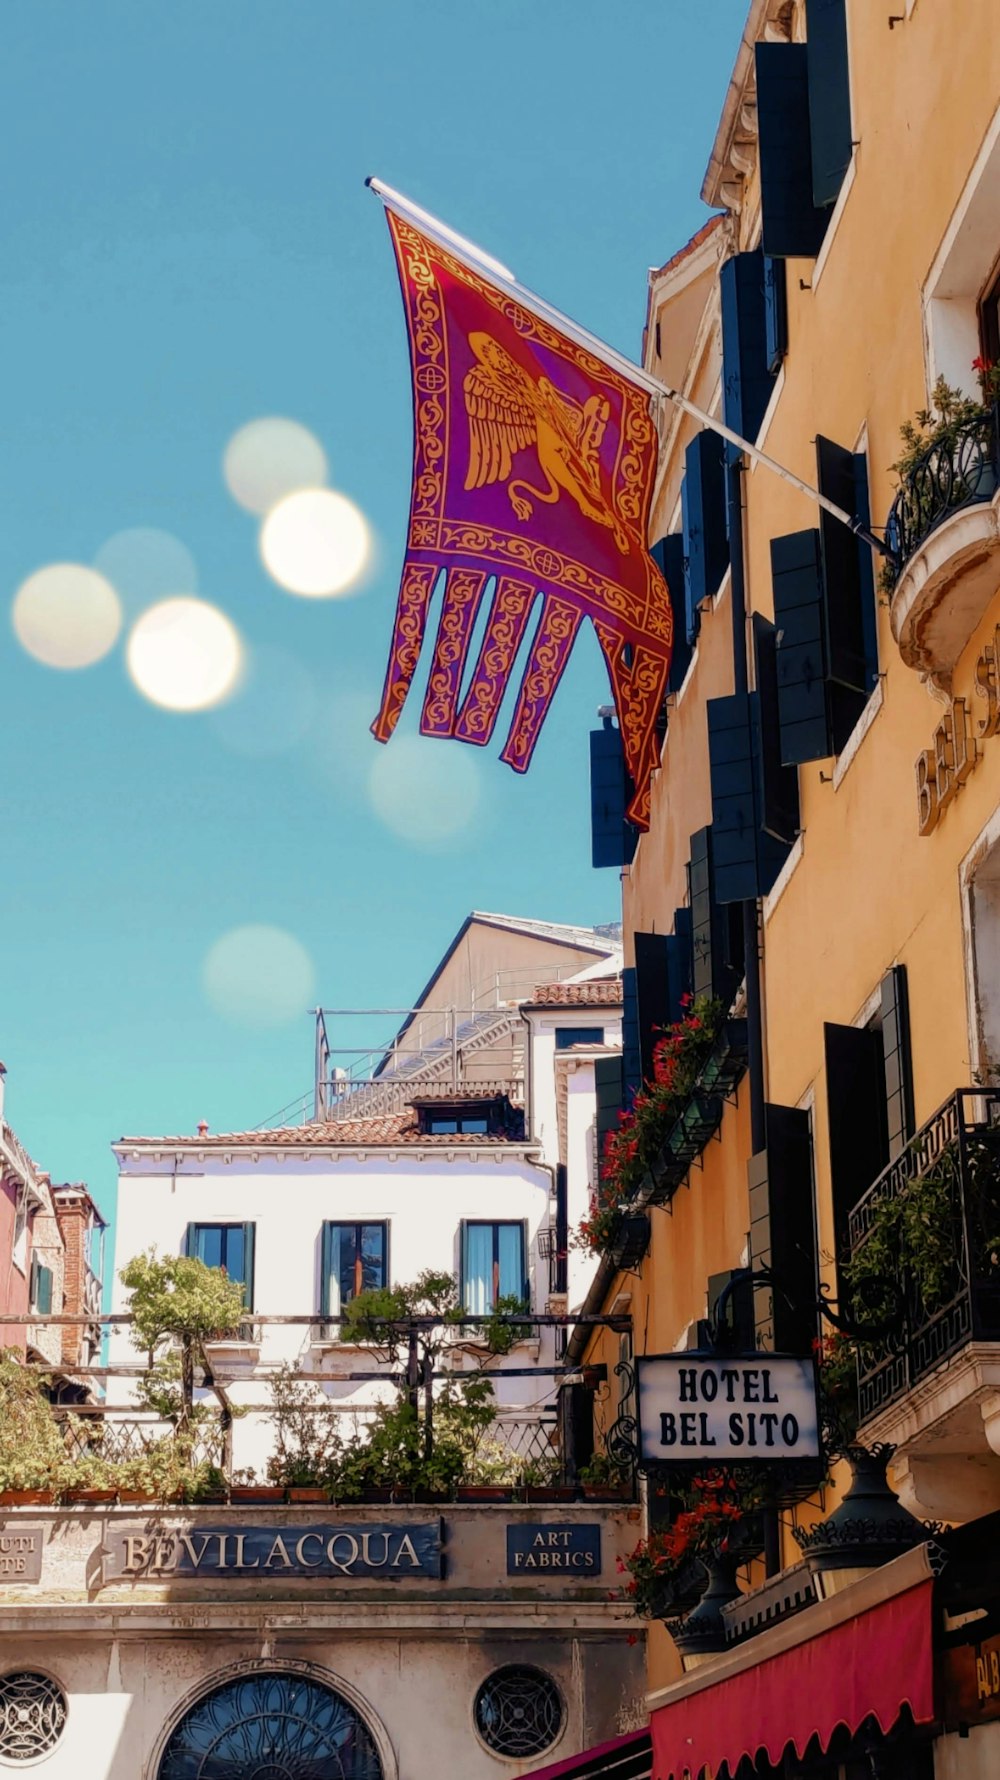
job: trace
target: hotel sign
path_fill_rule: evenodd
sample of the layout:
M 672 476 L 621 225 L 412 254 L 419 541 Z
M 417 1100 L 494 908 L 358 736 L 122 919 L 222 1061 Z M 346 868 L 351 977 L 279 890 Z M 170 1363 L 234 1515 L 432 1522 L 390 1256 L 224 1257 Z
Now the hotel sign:
M 207 1527 L 196 1523 L 186 1528 L 154 1525 L 107 1532 L 105 1580 L 184 1580 L 320 1578 L 419 1580 L 442 1578 L 443 1569 L 441 1520 L 419 1523 L 337 1524 Z
M 642 1357 L 636 1360 L 640 1454 L 642 1464 L 671 1464 L 690 1461 L 754 1463 L 817 1458 L 820 1450 L 815 1368 L 811 1360 L 763 1354 L 731 1356 L 677 1353 Z

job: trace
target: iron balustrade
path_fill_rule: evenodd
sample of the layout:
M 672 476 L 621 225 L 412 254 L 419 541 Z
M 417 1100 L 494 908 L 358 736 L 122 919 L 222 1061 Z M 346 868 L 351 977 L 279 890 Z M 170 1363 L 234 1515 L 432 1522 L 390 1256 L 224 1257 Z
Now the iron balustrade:
M 865 1254 L 874 1255 L 876 1244 L 886 1245 L 886 1204 L 909 1202 L 908 1234 L 898 1245 L 893 1266 L 900 1310 L 897 1329 L 858 1343 L 859 1406 L 862 1425 L 900 1398 L 951 1355 L 971 1341 L 1000 1341 L 1000 1090 L 958 1089 L 917 1133 L 900 1155 L 883 1171 L 850 1213 L 848 1231 L 852 1270 L 865 1274 Z M 930 1258 L 921 1275 L 918 1254 L 921 1242 Z M 878 1272 L 869 1274 L 877 1289 Z
M 886 562 L 896 562 L 896 575 L 934 529 L 956 511 L 992 498 L 1000 479 L 1000 408 L 995 404 L 949 429 L 947 435 L 929 447 L 915 465 L 903 474 L 900 488 L 890 509 L 885 528 L 886 542 L 892 554 Z

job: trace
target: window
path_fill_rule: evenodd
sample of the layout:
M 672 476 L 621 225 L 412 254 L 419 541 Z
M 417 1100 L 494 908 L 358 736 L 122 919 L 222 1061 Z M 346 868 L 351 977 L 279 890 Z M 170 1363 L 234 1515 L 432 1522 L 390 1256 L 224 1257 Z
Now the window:
M 67 1712 L 66 1698 L 55 1682 L 45 1674 L 32 1671 L 12 1671 L 0 1678 L 0 1760 L 5 1764 L 33 1764 L 52 1750 L 58 1742 L 65 1727 Z
M 513 1297 L 527 1303 L 529 1299 L 524 1222 L 491 1222 L 465 1221 L 462 1227 L 462 1290 L 464 1309 L 471 1314 L 486 1314 L 492 1311 L 499 1297 Z
M 187 1231 L 185 1250 L 187 1255 L 202 1260 L 207 1266 L 223 1268 L 230 1278 L 241 1283 L 244 1290 L 244 1307 L 252 1310 L 254 1293 L 254 1241 L 255 1227 L 253 1223 L 219 1223 L 215 1224 L 189 1224 Z
M 557 1051 L 564 1050 L 577 1045 L 602 1045 L 604 1041 L 604 1027 L 569 1027 L 555 1029 L 555 1047 Z
M 475 1698 L 474 1713 L 477 1732 L 487 1747 L 502 1756 L 512 1759 L 523 1759 L 540 1754 L 556 1741 L 563 1724 L 563 1712 L 560 1694 L 553 1680 L 542 1671 L 526 1666 L 512 1665 L 497 1670 L 480 1687 Z
M 185 1714 L 171 1734 L 157 1770 L 158 1780 L 207 1780 L 223 1774 L 257 1776 L 262 1780 L 315 1780 L 322 1775 L 334 1780 L 383 1780 L 384 1770 L 373 1737 L 357 1710 L 346 1698 L 302 1673 L 244 1672 L 201 1697 Z
M 52 1314 L 53 1271 L 33 1257 L 31 1271 L 30 1299 L 32 1307 L 41 1315 Z
M 384 1223 L 328 1222 L 323 1224 L 322 1291 L 321 1309 L 326 1316 L 337 1316 L 346 1303 L 363 1291 L 385 1287 L 388 1283 L 388 1225 Z
M 488 1117 L 480 1112 L 466 1114 L 448 1113 L 439 1115 L 429 1114 L 427 1118 L 426 1130 L 429 1135 L 458 1134 L 483 1135 L 488 1134 L 490 1126 Z

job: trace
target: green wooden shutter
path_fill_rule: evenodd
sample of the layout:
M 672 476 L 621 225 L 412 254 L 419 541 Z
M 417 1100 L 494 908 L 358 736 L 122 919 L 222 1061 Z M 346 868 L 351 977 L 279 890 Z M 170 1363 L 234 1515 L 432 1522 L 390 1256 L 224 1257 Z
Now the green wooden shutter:
M 714 896 L 719 903 L 728 903 L 756 898 L 758 883 L 754 789 L 754 771 L 748 695 L 738 694 L 707 701 L 709 762 L 712 805 L 712 859 Z
M 682 533 L 668 534 L 652 547 L 651 553 L 661 570 L 667 583 L 673 620 L 673 642 L 667 689 L 669 693 L 677 692 L 683 683 L 692 655 L 692 647 L 687 636 L 687 624 L 685 603 L 684 542 Z
M 592 862 L 593 868 L 618 867 L 631 862 L 637 845 L 638 831 L 625 818 L 626 805 L 631 796 L 631 787 L 626 773 L 621 733 L 607 718 L 602 727 L 590 733 Z
M 886 974 L 881 983 L 881 1017 L 887 1127 L 888 1154 L 891 1161 L 901 1153 L 914 1134 L 915 1124 L 906 966 L 896 965 Z
M 624 1101 L 623 1061 L 620 1055 L 595 1058 L 595 1088 L 596 1094 L 595 1127 L 599 1170 L 603 1159 L 606 1133 L 618 1130 L 619 1117 Z
M 51 1314 L 52 1308 L 53 1280 L 53 1270 L 44 1265 L 40 1265 L 38 1272 L 38 1283 L 37 1308 L 40 1314 L 46 1315 Z
M 782 763 L 790 766 L 828 757 L 834 752 L 827 701 L 825 646 L 825 617 L 819 531 L 810 529 L 770 540 L 776 646 L 778 712 Z
M 766 1148 L 751 1157 L 748 1164 L 751 1268 L 771 1270 L 774 1285 L 756 1287 L 754 1311 L 759 1344 L 773 1351 L 809 1355 L 817 1330 L 817 1251 L 814 1183 L 810 1118 L 806 1110 L 768 1103 L 765 1109 Z
M 675 910 L 673 932 L 666 940 L 668 1011 L 668 1023 L 679 1023 L 685 1011 L 686 1003 L 693 993 L 693 962 L 691 920 L 690 908 L 684 907 Z
M 720 290 L 723 369 L 723 417 L 727 425 L 750 442 L 755 441 L 773 389 L 773 378 L 768 365 L 765 295 L 764 255 L 758 250 L 731 256 L 720 269 Z
M 691 836 L 688 874 L 693 958 L 692 985 L 694 996 L 715 996 L 728 1010 L 743 974 L 742 912 L 737 905 L 721 905 L 715 892 L 712 829 L 710 825 Z
M 653 1051 L 669 1021 L 668 949 L 666 936 L 636 931 L 633 937 L 635 956 L 637 1016 L 641 1079 L 649 1083 L 653 1078 Z
M 830 211 L 816 207 L 813 196 L 807 50 L 805 45 L 758 42 L 755 46 L 759 159 L 762 223 L 762 246 L 765 254 L 776 258 L 813 257 L 819 252 Z
M 249 1222 L 243 1224 L 244 1258 L 244 1309 L 253 1310 L 255 1293 L 255 1223 Z
M 723 441 L 708 429 L 702 429 L 689 444 L 685 453 L 685 472 L 682 488 L 683 541 L 685 565 L 687 641 L 694 644 L 700 625 L 700 605 L 718 591 L 729 561 L 724 451 Z
M 845 0 L 806 0 L 806 49 L 812 183 L 812 195 L 815 206 L 831 206 L 836 199 L 851 160 L 852 138 L 846 7 Z
M 628 967 L 622 970 L 623 1013 L 622 1018 L 622 1066 L 625 1094 L 629 1098 L 637 1092 L 642 1083 L 642 1061 L 640 1039 L 636 968 Z
M 799 832 L 800 822 L 798 775 L 796 767 L 782 765 L 775 626 L 759 613 L 753 613 L 752 621 L 756 689 L 759 713 L 758 789 L 759 797 L 759 818 L 763 831 L 789 847 L 793 844 Z
M 835 1239 L 838 1260 L 846 1253 L 849 1214 L 889 1160 L 885 1104 L 885 1077 L 880 1036 L 869 1029 L 825 1023 L 824 1038 Z
M 826 672 L 830 687 L 829 703 L 834 750 L 840 752 L 853 730 L 864 707 L 872 684 L 866 659 L 863 611 L 862 550 L 855 535 L 840 521 L 821 508 L 819 516 L 820 544 L 826 623 Z M 856 503 L 856 471 L 854 454 L 822 436 L 816 436 L 817 478 L 820 491 L 853 516 Z M 863 549 L 869 572 L 868 596 L 873 599 L 870 549 Z
M 321 1230 L 321 1244 L 319 1306 L 320 1314 L 325 1317 L 330 1315 L 330 1283 L 332 1263 L 332 1223 L 324 1219 Z
M 780 370 L 788 345 L 786 272 L 785 261 L 765 254 L 763 260 L 764 270 L 765 326 L 766 352 L 768 369 L 775 378 Z

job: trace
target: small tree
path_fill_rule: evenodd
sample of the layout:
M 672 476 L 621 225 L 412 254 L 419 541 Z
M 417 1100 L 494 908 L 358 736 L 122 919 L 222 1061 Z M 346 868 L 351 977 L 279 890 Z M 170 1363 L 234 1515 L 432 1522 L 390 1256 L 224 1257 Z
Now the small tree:
M 119 1274 L 122 1284 L 131 1292 L 132 1336 L 134 1345 L 149 1355 L 149 1370 L 137 1385 L 142 1403 L 174 1424 L 178 1437 L 190 1442 L 196 1422 L 202 1418 L 194 1403 L 196 1370 L 199 1366 L 226 1413 L 232 1413 L 222 1388 L 215 1383 L 205 1344 L 237 1333 L 243 1314 L 243 1287 L 220 1268 L 210 1268 L 197 1257 L 157 1256 L 154 1248 L 130 1260 Z
M 0 1348 L 0 1489 L 43 1489 L 56 1487 L 67 1461 L 66 1446 L 44 1391 L 48 1379 L 25 1368 L 15 1348 Z
M 337 1481 L 342 1447 L 337 1416 L 321 1389 L 300 1376 L 293 1367 L 283 1363 L 269 1381 L 274 1413 L 276 1450 L 266 1463 L 270 1483 L 290 1486 L 319 1486 L 333 1488 Z

